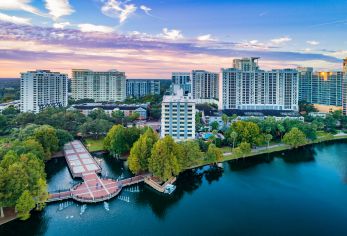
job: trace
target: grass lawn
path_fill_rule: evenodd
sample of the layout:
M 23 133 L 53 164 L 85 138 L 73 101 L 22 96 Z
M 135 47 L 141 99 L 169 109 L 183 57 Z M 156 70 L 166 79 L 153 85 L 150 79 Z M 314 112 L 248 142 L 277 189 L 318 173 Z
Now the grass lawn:
M 269 149 L 252 149 L 251 153 L 247 154 L 243 157 L 237 156 L 233 154 L 229 154 L 225 155 L 226 153 L 230 153 L 232 148 L 228 147 L 223 147 L 219 149 L 224 153 L 222 154 L 224 154 L 222 162 L 232 160 L 244 158 L 269 153 L 277 152 L 291 149 L 290 147 L 286 145 L 282 145 L 271 147 L 271 145 L 280 144 L 280 142 L 271 142 Z M 347 134 L 339 135 L 335 136 L 329 133 L 321 131 L 317 131 L 317 139 L 311 142 L 301 145 L 303 146 L 311 144 L 318 143 L 335 140 L 346 139 L 347 139 Z M 197 167 L 205 165 L 210 163 L 204 160 L 201 160 L 200 163 L 193 167 Z
M 103 142 L 104 138 L 100 138 L 95 140 L 96 139 L 88 138 L 86 140 L 86 146 L 88 150 L 89 151 L 91 152 L 100 151 L 104 150 L 103 146 Z

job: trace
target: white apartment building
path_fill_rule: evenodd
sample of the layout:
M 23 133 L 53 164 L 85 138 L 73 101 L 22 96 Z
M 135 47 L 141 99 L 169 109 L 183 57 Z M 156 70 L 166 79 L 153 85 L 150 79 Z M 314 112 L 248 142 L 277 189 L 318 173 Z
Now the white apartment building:
M 234 68 L 222 69 L 222 93 L 220 105 L 223 110 L 229 109 L 250 110 L 289 110 L 298 111 L 298 74 L 297 70 L 289 69 L 266 71 L 260 70 L 258 64 L 258 58 L 245 58 L 234 60 L 233 64 Z
M 112 70 L 103 72 L 95 72 L 90 70 L 82 69 L 72 69 L 72 79 L 71 83 L 72 97 L 74 100 L 87 99 L 94 99 L 95 102 L 109 102 L 124 101 L 126 97 L 126 77 L 124 72 L 120 72 L 116 70 Z
M 168 135 L 172 136 L 176 141 L 181 141 L 186 140 L 195 139 L 195 112 L 196 114 L 195 106 L 195 102 L 190 95 L 185 97 L 183 90 L 177 85 L 174 86 L 174 91 L 172 95 L 167 95 L 163 97 L 162 105 L 161 128 L 161 136 L 162 138 Z
M 193 70 L 192 73 L 192 92 L 193 98 L 197 100 L 214 99 L 219 99 L 219 74 L 202 70 Z
M 38 70 L 34 71 L 29 71 L 21 74 L 20 87 L 20 108 L 21 112 L 31 112 L 38 113 L 43 109 L 47 107 L 64 107 L 68 105 L 68 77 L 66 74 L 62 74 L 58 72 L 52 72 L 48 70 Z
M 192 91 L 191 73 L 189 72 L 173 72 L 172 75 L 172 86 L 177 85 L 178 85 L 183 89 L 184 95 L 187 95 L 191 93 Z

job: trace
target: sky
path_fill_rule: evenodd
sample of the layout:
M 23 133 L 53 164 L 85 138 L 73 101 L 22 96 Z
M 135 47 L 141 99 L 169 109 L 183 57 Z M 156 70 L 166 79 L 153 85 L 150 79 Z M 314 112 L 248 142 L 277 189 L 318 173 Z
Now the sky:
M 261 57 L 259 62 L 262 69 L 294 68 L 298 66 L 309 66 L 319 70 L 342 70 L 342 58 L 347 57 L 347 0 L 199 0 L 42 0 L 0 0 L 0 78 L 18 78 L 21 72 L 39 69 L 45 69 L 71 74 L 71 69 L 109 70 L 114 69 L 126 72 L 127 78 L 152 78 L 169 79 L 172 72 L 188 72 L 192 70 L 201 69 L 217 72 L 222 68 L 231 67 L 233 58 L 250 57 Z

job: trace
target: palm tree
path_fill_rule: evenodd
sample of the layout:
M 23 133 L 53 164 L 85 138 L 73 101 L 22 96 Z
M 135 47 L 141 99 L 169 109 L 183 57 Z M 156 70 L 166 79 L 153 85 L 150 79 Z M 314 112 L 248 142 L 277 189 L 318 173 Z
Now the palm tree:
M 266 134 L 265 137 L 266 142 L 267 140 L 267 150 L 269 147 L 269 143 L 272 139 L 274 137 L 270 134 Z
M 238 136 L 238 134 L 234 131 L 233 130 L 230 134 L 230 139 L 232 140 L 233 146 L 233 150 L 235 147 L 235 142 Z

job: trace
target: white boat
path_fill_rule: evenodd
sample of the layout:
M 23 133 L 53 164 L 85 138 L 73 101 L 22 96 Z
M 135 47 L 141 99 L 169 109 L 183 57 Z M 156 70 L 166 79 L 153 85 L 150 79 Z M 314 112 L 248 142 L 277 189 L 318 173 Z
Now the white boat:
M 85 211 L 87 207 L 87 206 L 85 203 L 83 206 L 82 204 L 80 211 L 80 215 L 82 215 Z
M 175 191 L 176 187 L 176 186 L 171 184 L 167 184 L 165 187 L 164 193 L 169 194 L 171 194 Z
M 109 208 L 109 204 L 106 202 L 104 202 L 104 207 L 106 211 L 107 211 L 111 210 Z

